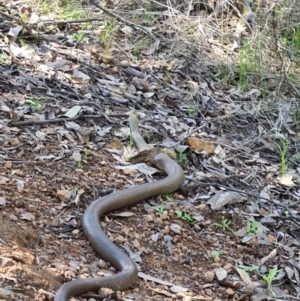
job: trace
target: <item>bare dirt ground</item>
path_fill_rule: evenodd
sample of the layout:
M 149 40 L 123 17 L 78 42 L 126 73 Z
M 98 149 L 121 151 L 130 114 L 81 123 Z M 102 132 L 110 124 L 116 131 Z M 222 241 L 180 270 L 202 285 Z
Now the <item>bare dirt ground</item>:
M 111 296 L 109 300 L 184 300 L 297 300 L 300 291 L 299 278 L 300 267 L 299 258 L 299 203 L 300 189 L 299 138 L 298 101 L 284 93 L 280 99 L 274 97 L 274 81 L 268 80 L 269 88 L 262 93 L 257 87 L 241 93 L 237 88 L 238 75 L 232 71 L 230 85 L 218 79 L 220 65 L 208 59 L 200 60 L 194 52 L 185 55 L 181 49 L 176 57 L 168 57 L 168 47 L 175 47 L 172 40 L 160 36 L 161 46 L 154 39 L 138 54 L 126 36 L 128 28 L 117 26 L 114 40 L 109 42 L 109 57 L 106 42 L 99 43 L 94 31 L 83 32 L 87 40 L 79 40 L 73 34 L 79 32 L 79 25 L 74 21 L 69 24 L 46 21 L 39 27 L 39 41 L 30 31 L 37 28 L 34 22 L 27 29 L 22 18 L 11 18 L 8 12 L 17 14 L 19 8 L 16 3 L 7 5 L 1 16 L 5 19 L 0 29 L 7 42 L 1 42 L 0 89 L 0 300 L 52 300 L 57 289 L 62 283 L 81 277 L 105 276 L 117 272 L 97 255 L 82 234 L 81 217 L 88 205 L 97 198 L 121 189 L 162 178 L 161 174 L 149 175 L 149 169 L 134 166 L 125 161 L 131 156 L 133 147 L 128 124 L 128 113 L 134 111 L 140 113 L 140 129 L 147 143 L 174 149 L 187 177 L 184 186 L 172 195 L 158 196 L 135 205 L 104 216 L 100 222 L 108 237 L 134 260 L 139 268 L 139 281 L 132 287 Z M 97 300 L 102 298 L 95 292 L 72 300 Z M 24 4 L 20 10 L 32 18 L 33 12 Z M 103 12 L 96 11 L 96 15 L 102 17 Z
M 118 189 L 142 182 L 144 178 L 136 172 L 135 177 L 115 171 L 110 156 L 99 153 L 95 158 L 92 154 L 83 164 L 81 169 L 76 168 L 74 161 L 65 157 L 52 163 L 36 161 L 35 147 L 26 145 L 26 140 L 20 140 L 20 147 L 13 149 L 14 157 L 22 160 L 1 163 L 1 190 L 6 203 L 1 210 L 1 272 L 5 289 L 11 291 L 10 300 L 50 300 L 56 290 L 62 282 L 78 277 L 89 277 L 97 275 L 105 275 L 112 272 L 108 265 L 99 262 L 97 256 L 87 242 L 80 229 L 80 218 L 87 205 L 98 195 L 104 195 L 108 189 Z M 222 267 L 229 273 L 233 270 L 236 262 L 255 262 L 255 258 L 263 257 L 270 251 L 270 247 L 260 246 L 253 240 L 243 245 L 229 233 L 223 233 L 210 225 L 214 222 L 220 222 L 220 213 L 212 212 L 204 202 L 191 206 L 183 195 L 177 193 L 172 196 L 172 202 L 167 202 L 168 214 L 155 213 L 154 206 L 166 201 L 160 196 L 152 200 L 123 210 L 133 212 L 133 216 L 122 218 L 106 216 L 103 220 L 102 224 L 108 236 L 120 246 L 125 246 L 142 258 L 141 271 L 145 274 L 189 289 L 189 293 L 182 293 L 176 298 L 186 300 L 191 296 L 196 300 L 215 300 L 215 296 L 219 296 L 221 300 L 231 299 L 241 287 L 237 279 L 232 279 L 223 287 L 218 287 L 212 280 L 215 268 Z M 133 300 L 173 300 L 172 293 L 163 285 L 141 278 L 134 288 L 124 292 L 120 295 L 134 294 Z M 176 219 L 174 211 L 179 209 L 194 215 L 199 214 L 204 218 L 194 229 L 187 222 Z M 57 198 L 57 191 L 63 190 L 74 191 L 74 196 L 64 203 Z M 58 142 L 44 144 L 48 152 L 55 156 L 61 153 Z M 84 190 L 77 205 L 74 204 L 75 192 L 78 187 Z M 231 220 L 237 228 L 243 224 L 242 218 L 234 215 Z M 222 254 L 212 259 L 208 255 L 213 249 L 222 250 Z M 180 234 L 169 230 L 172 223 L 180 226 Z M 171 246 L 163 239 L 170 235 Z M 150 238 L 157 234 L 155 241 Z

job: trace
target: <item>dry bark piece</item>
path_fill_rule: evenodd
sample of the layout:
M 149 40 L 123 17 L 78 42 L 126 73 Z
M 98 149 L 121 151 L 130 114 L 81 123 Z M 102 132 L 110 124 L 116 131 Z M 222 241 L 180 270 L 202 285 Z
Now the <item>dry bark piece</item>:
M 149 86 L 148 82 L 144 79 L 139 79 L 141 78 L 134 77 L 131 82 L 132 85 L 138 90 L 144 92 L 148 92 L 149 90 Z
M 216 146 L 214 143 L 208 142 L 203 140 L 196 137 L 188 137 L 187 139 L 187 143 L 194 152 L 199 153 L 203 151 L 204 151 L 208 154 L 214 154 L 214 153 Z

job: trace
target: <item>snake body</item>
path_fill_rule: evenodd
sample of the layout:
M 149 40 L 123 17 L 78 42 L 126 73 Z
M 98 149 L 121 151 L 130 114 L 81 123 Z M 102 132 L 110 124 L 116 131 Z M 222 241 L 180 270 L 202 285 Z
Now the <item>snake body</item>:
M 153 164 L 168 175 L 167 177 L 154 183 L 148 183 L 132 187 L 95 200 L 86 210 L 83 216 L 82 224 L 85 235 L 99 255 L 119 271 L 116 275 L 105 277 L 90 278 L 84 279 L 79 279 L 65 283 L 58 290 L 53 301 L 67 301 L 69 297 L 86 293 L 90 291 L 96 291 L 103 287 L 110 288 L 114 290 L 123 290 L 131 286 L 136 283 L 138 276 L 138 272 L 135 263 L 107 238 L 102 229 L 100 223 L 100 218 L 104 213 L 137 203 L 150 197 L 161 194 L 167 194 L 176 191 L 182 184 L 184 180 L 184 173 L 179 164 L 160 152 L 159 154 L 154 157 Z

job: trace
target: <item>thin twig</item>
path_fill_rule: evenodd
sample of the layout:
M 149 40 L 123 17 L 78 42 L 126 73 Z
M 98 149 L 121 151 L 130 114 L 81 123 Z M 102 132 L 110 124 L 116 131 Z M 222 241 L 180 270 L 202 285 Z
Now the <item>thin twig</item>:
M 145 33 L 146 33 L 152 37 L 154 37 L 152 33 L 152 30 L 153 29 L 142 26 L 136 24 L 125 19 L 113 12 L 109 10 L 108 10 L 102 6 L 98 4 L 92 0 L 91 1 L 91 3 L 95 5 L 98 8 L 102 10 L 106 13 L 112 16 L 122 22 L 129 26 L 141 31 Z

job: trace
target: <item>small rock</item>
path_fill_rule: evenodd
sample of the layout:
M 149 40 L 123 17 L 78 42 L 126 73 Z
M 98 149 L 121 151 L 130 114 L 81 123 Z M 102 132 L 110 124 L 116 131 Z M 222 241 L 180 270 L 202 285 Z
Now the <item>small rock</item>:
M 79 229 L 74 229 L 72 232 L 73 235 L 75 235 L 79 233 Z
M 227 275 L 227 273 L 225 269 L 221 267 L 219 267 L 218 269 L 217 267 L 216 273 L 217 279 L 220 281 L 224 281 L 222 280 L 226 279 Z
M 129 234 L 129 230 L 130 231 L 129 227 L 125 226 L 123 226 L 121 232 L 123 234 L 126 236 L 130 235 Z
M 56 195 L 59 200 L 65 203 L 69 201 L 71 197 L 71 192 L 67 190 L 57 190 L 57 191 Z
M 14 147 L 20 145 L 20 142 L 18 138 L 12 138 L 9 142 L 12 147 Z
M 148 92 L 149 90 L 149 86 L 148 82 L 144 79 L 139 79 L 141 78 L 134 77 L 131 82 L 132 84 L 133 85 L 134 85 L 137 90 L 144 92 Z
M 105 269 L 107 266 L 105 262 L 105 260 L 104 262 L 101 258 L 98 262 L 98 266 L 102 269 Z
M 15 251 L 14 250 L 11 254 L 11 257 L 17 261 L 23 263 L 29 264 L 33 264 L 35 260 L 35 257 L 31 254 L 27 252 Z
M 9 215 L 9 219 L 13 221 L 17 221 L 18 219 L 15 215 L 11 214 Z
M 157 224 L 162 225 L 163 225 L 163 220 L 159 217 L 157 217 L 155 221 Z
M 138 240 L 136 238 L 133 242 L 133 246 L 137 249 L 140 249 L 140 244 Z
M 31 204 L 28 206 L 28 211 L 31 212 L 36 212 L 37 211 L 35 206 Z
M 151 238 L 153 242 L 157 242 L 159 237 L 159 232 L 156 233 L 152 235 L 151 234 Z
M 6 162 L 5 167 L 7 169 L 11 169 L 12 167 L 12 163 L 13 162 L 10 161 Z
M 176 233 L 177 234 L 181 234 L 181 226 L 177 224 L 172 223 L 170 226 L 170 230 Z
M 153 220 L 153 216 L 151 215 L 145 215 L 144 218 L 146 222 L 152 222 Z
M 5 206 L 6 202 L 5 198 L 4 197 L 0 197 L 0 206 Z
M 170 290 L 171 292 L 176 293 L 185 292 L 189 289 L 179 286 L 175 285 L 171 287 Z
M 235 294 L 234 290 L 231 288 L 227 288 L 226 291 L 227 295 L 232 296 Z
M 98 295 L 105 296 L 109 295 L 115 292 L 111 289 L 109 288 L 100 288 L 98 292 L 100 294 Z
M 220 263 L 220 259 L 221 260 L 219 256 L 215 256 L 214 258 L 214 262 L 218 263 L 219 261 Z
M 197 208 L 197 209 L 202 210 L 202 211 L 207 209 L 207 205 L 203 203 L 203 204 L 198 205 Z
M 28 212 L 26 213 L 21 214 L 20 218 L 23 220 L 31 221 L 35 220 L 35 216 L 32 214 Z
M 169 219 L 169 216 L 166 214 L 160 214 L 160 218 L 163 220 Z
M 229 271 L 233 269 L 233 265 L 230 263 L 226 263 L 228 264 L 225 264 L 223 268 L 227 271 Z
M 205 282 L 208 283 L 209 283 L 213 282 L 215 274 L 213 271 L 206 271 L 208 272 L 204 273 L 203 277 Z
M 0 287 L 0 298 L 4 300 L 8 300 L 7 297 L 8 296 L 13 294 L 13 292 L 8 289 Z
M 122 244 L 125 240 L 123 236 L 119 235 L 119 236 L 115 238 L 115 242 L 118 244 Z
M 9 258 L 4 257 L 0 257 L 0 267 L 2 268 L 7 267 L 15 265 L 14 264 L 13 260 L 12 260 Z
M 121 66 L 124 67 L 128 67 L 129 66 L 129 62 L 126 60 L 122 60 L 120 63 Z

